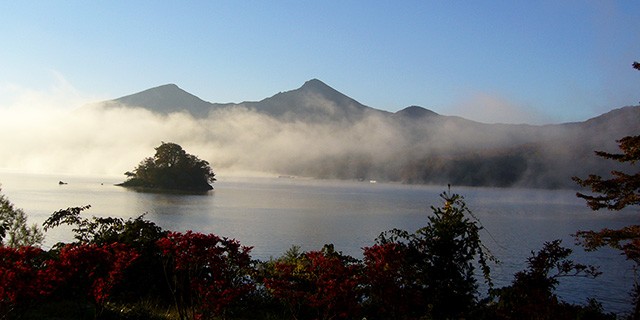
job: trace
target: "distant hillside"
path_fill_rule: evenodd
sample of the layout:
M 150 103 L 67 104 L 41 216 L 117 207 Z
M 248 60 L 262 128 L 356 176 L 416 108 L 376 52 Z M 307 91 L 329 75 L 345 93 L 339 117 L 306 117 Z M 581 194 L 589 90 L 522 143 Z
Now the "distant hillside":
M 454 116 L 444 116 L 418 106 L 411 106 L 395 113 L 391 113 L 366 106 L 334 89 L 317 79 L 313 79 L 304 83 L 300 88 L 276 94 L 260 101 L 225 104 L 207 102 L 171 84 L 150 89 L 103 103 L 107 107 L 118 105 L 143 108 L 164 115 L 176 112 L 187 112 L 197 119 L 204 119 L 219 110 L 247 110 L 272 119 L 270 137 L 280 139 L 271 149 L 264 149 L 262 154 L 277 155 L 277 160 L 251 169 L 290 175 L 309 176 L 321 178 L 390 180 L 408 183 L 430 183 L 481 186 L 520 186 L 554 188 L 574 187 L 571 176 L 584 176 L 590 173 L 607 174 L 613 164 L 594 156 L 594 150 L 616 151 L 616 140 L 628 135 L 640 134 L 640 106 L 624 107 L 583 122 L 547 125 L 542 126 L 481 123 Z M 233 157 L 242 163 L 252 163 L 244 158 L 248 154 L 238 154 Z M 286 138 L 279 131 L 279 127 L 288 128 Z M 256 147 L 254 144 L 235 148 L 239 150 Z M 261 142 L 261 149 L 272 144 Z M 296 151 L 283 152 L 285 147 Z M 323 133 L 309 136 L 308 132 Z M 213 143 L 224 146 L 222 142 Z

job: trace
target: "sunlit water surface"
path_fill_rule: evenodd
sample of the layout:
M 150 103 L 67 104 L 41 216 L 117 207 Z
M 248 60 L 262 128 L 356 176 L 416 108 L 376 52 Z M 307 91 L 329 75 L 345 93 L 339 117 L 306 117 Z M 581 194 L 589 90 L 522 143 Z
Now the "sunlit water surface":
M 69 207 L 91 205 L 85 215 L 131 217 L 145 213 L 147 218 L 165 229 L 177 231 L 193 230 L 237 239 L 244 245 L 253 247 L 252 257 L 263 260 L 279 256 L 294 244 L 305 250 L 319 250 L 325 243 L 333 243 L 338 251 L 362 259 L 362 248 L 372 245 L 381 232 L 395 228 L 413 231 L 425 225 L 427 216 L 431 214 L 430 207 L 442 205 L 439 194 L 446 189 L 442 186 L 414 186 L 380 183 L 271 178 L 238 178 L 220 179 L 215 185 L 215 190 L 203 195 L 142 193 L 115 186 L 122 179 L 111 177 L 40 175 L 0 172 L 3 193 L 18 207 L 28 213 L 30 222 L 41 224 L 52 212 Z M 588 297 L 594 297 L 603 303 L 606 311 L 619 313 L 628 311 L 631 303 L 629 295 L 634 279 L 633 265 L 616 251 L 605 249 L 588 253 L 574 245 L 572 234 L 579 230 L 618 228 L 632 224 L 640 224 L 640 213 L 636 208 L 617 213 L 590 211 L 582 200 L 575 197 L 575 191 L 558 190 L 505 189 L 456 187 L 451 190 L 464 196 L 468 206 L 484 227 L 482 241 L 502 263 L 492 266 L 492 274 L 497 287 L 508 285 L 516 272 L 524 269 L 532 250 L 538 251 L 546 240 L 562 239 L 565 246 L 574 249 L 573 259 L 578 262 L 599 265 L 604 274 L 595 280 L 563 278 L 558 289 L 559 296 L 570 302 L 584 303 Z M 69 227 L 48 231 L 45 246 L 72 239 Z M 57 181 L 65 181 L 67 185 L 59 185 Z

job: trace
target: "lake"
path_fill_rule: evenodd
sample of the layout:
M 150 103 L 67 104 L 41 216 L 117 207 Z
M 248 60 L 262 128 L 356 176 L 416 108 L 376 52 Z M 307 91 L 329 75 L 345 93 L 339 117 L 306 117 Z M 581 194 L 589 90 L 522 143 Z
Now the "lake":
M 237 239 L 244 245 L 253 247 L 252 256 L 262 260 L 277 257 L 293 245 L 298 245 L 304 250 L 320 250 L 325 243 L 334 243 L 336 250 L 362 259 L 362 248 L 373 245 L 376 237 L 383 231 L 398 228 L 413 231 L 425 225 L 432 206 L 443 205 L 439 195 L 447 186 L 420 186 L 380 183 L 281 178 L 223 178 L 214 184 L 215 190 L 203 195 L 143 193 L 115 186 L 123 177 L 99 177 L 56 175 L 39 175 L 0 171 L 2 191 L 16 207 L 21 208 L 29 215 L 29 223 L 42 223 L 52 212 L 69 207 L 92 205 L 84 214 L 98 216 L 135 217 L 145 212 L 147 218 L 165 229 L 177 231 L 193 230 Z M 631 300 L 629 296 L 634 277 L 633 265 L 616 251 L 608 249 L 588 253 L 574 245 L 572 234 L 579 230 L 598 230 L 604 228 L 617 228 L 640 223 L 638 208 L 616 212 L 592 212 L 573 190 L 539 190 L 454 187 L 452 191 L 465 197 L 467 205 L 483 225 L 482 241 L 502 263 L 492 266 L 492 276 L 497 287 L 508 285 L 513 279 L 513 274 L 526 268 L 526 261 L 532 250 L 539 251 L 546 240 L 562 239 L 564 246 L 574 249 L 573 259 L 577 262 L 598 265 L 605 274 L 594 280 L 563 278 L 557 292 L 564 299 L 570 302 L 584 303 L 588 297 L 594 297 L 604 304 L 605 310 L 618 313 L 630 310 Z M 47 232 L 45 248 L 59 241 L 73 240 L 68 227 Z M 65 181 L 67 185 L 59 185 L 57 181 Z

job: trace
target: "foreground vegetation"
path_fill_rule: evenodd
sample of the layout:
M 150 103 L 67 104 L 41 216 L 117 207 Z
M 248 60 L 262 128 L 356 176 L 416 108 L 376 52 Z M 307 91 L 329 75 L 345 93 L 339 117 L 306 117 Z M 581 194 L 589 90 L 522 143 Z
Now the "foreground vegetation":
M 564 302 L 553 293 L 560 278 L 566 276 L 596 277 L 599 273 L 595 268 L 575 263 L 569 259 L 571 250 L 562 247 L 558 240 L 547 243 L 528 259 L 526 268 L 515 275 L 511 286 L 493 289 L 489 263 L 493 258 L 480 241 L 481 226 L 466 206 L 461 196 L 445 192 L 442 196 L 442 207 L 434 207 L 424 226 L 414 232 L 392 230 L 382 233 L 370 247 L 364 248 L 362 261 L 336 251 L 332 245 L 325 245 L 321 250 L 304 252 L 295 246 L 277 259 L 258 261 L 251 258 L 251 248 L 242 246 L 238 241 L 210 234 L 173 232 L 162 229 L 142 216 L 134 219 L 83 217 L 81 213 L 90 207 L 69 208 L 55 212 L 44 224 L 45 230 L 63 225 L 71 225 L 75 240 L 72 244 L 58 243 L 49 252 L 31 245 L 0 246 L 0 319 L 338 319 L 615 319 L 614 315 L 606 314 L 594 299 L 581 306 Z M 479 292 L 478 280 L 488 283 L 489 292 Z

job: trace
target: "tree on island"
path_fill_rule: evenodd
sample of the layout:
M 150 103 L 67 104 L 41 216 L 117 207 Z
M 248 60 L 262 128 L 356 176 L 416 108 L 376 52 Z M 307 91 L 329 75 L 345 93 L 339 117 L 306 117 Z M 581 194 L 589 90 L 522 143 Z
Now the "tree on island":
M 207 161 L 200 159 L 196 156 L 186 153 L 182 147 L 175 143 L 163 143 L 155 148 L 156 152 L 154 157 L 150 157 L 143 159 L 132 172 L 129 171 L 124 174 L 129 178 L 119 186 L 161 190 L 200 191 L 206 191 L 214 189 L 211 185 L 216 180 L 215 175 Z

